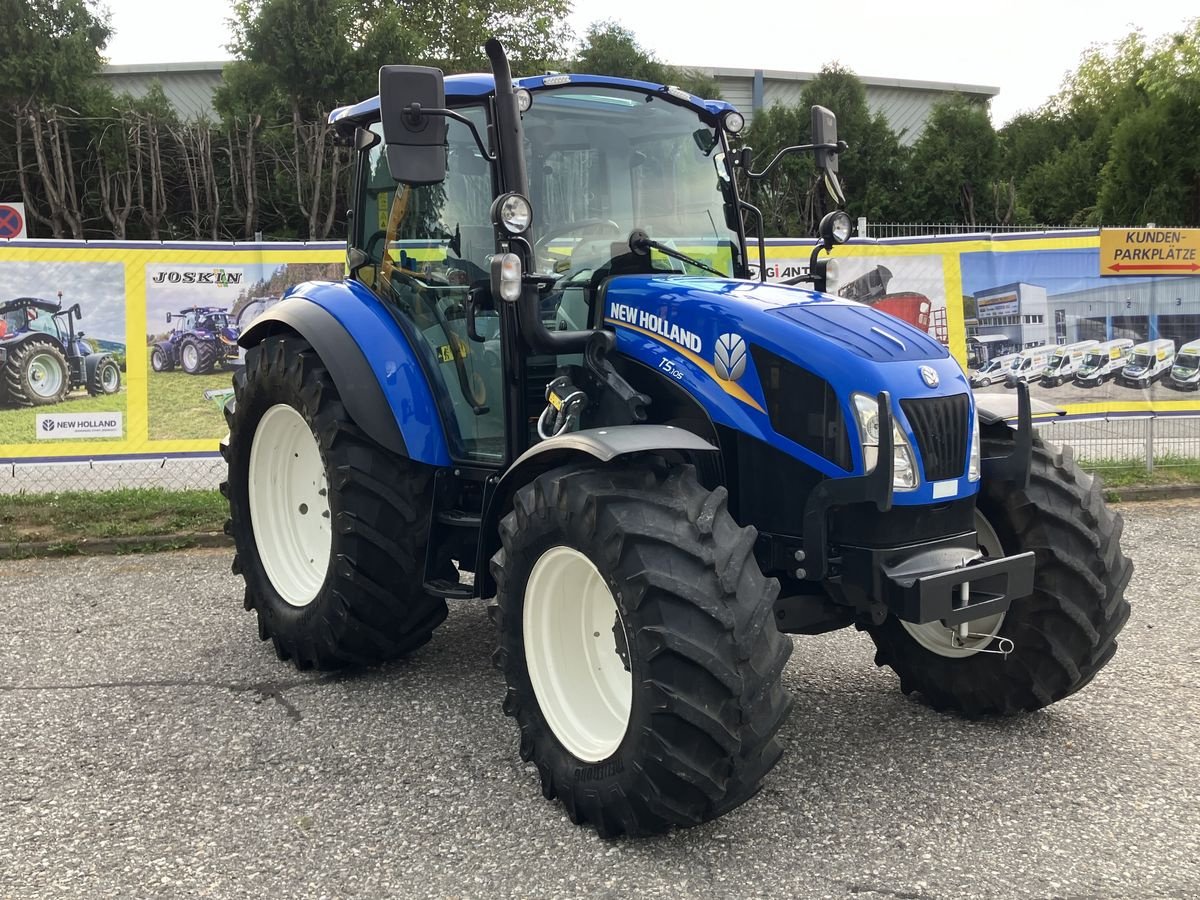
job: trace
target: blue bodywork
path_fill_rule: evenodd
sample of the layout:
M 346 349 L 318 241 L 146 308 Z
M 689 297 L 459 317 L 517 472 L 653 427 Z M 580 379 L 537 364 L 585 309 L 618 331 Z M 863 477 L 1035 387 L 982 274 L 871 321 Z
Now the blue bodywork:
M 617 347 L 622 353 L 662 371 L 664 360 L 684 375 L 677 381 L 702 405 L 712 420 L 762 440 L 832 478 L 864 473 L 862 453 L 857 441 L 850 396 L 854 391 L 874 395 L 886 389 L 893 399 L 892 413 L 909 440 L 920 466 L 920 452 L 913 432 L 898 402 L 901 398 L 966 394 L 974 406 L 968 380 L 946 349 L 923 332 L 890 315 L 855 302 L 798 288 L 746 281 L 693 277 L 622 276 L 611 281 L 605 295 L 605 324 L 617 332 Z M 854 472 L 846 472 L 834 463 L 775 432 L 766 411 L 766 403 L 752 356 L 747 354 L 745 373 L 734 383 L 718 377 L 712 364 L 717 336 L 734 334 L 827 379 L 836 391 L 851 434 Z M 931 483 L 923 479 L 915 490 L 895 492 L 894 504 L 919 505 L 976 494 L 978 483 L 969 482 L 964 471 L 952 496 L 945 485 L 935 500 Z M 674 325 L 699 339 L 698 351 L 662 334 Z M 936 369 L 940 384 L 933 390 L 920 378 L 920 365 Z M 639 325 L 641 310 L 657 318 L 648 329 Z
M 671 377 L 699 403 L 713 421 L 758 438 L 833 479 L 865 473 L 850 398 L 855 391 L 873 395 L 885 390 L 893 397 L 892 414 L 907 437 L 922 469 L 918 443 L 898 401 L 903 398 L 965 394 L 975 406 L 966 376 L 944 347 L 920 330 L 872 307 L 794 287 L 704 277 L 631 275 L 613 278 L 605 294 L 604 324 L 616 332 L 618 351 Z M 450 466 L 452 457 L 437 403 L 413 344 L 382 303 L 364 284 L 350 280 L 340 283 L 312 282 L 293 287 L 285 297 L 301 297 L 329 312 L 350 335 L 365 356 L 390 407 L 412 458 L 434 466 Z M 851 435 L 853 470 L 849 471 L 774 431 L 766 409 L 766 400 L 752 356 L 747 354 L 745 372 L 735 381 L 721 379 L 712 366 L 717 337 L 734 334 L 826 378 L 836 391 Z M 895 492 L 896 505 L 921 505 L 974 495 L 979 487 L 964 472 L 952 490 L 943 482 L 936 498 L 931 483 L 923 479 L 915 490 Z M 934 390 L 920 376 L 921 365 L 936 369 L 941 384 Z M 684 330 L 671 338 L 671 327 Z
M 308 282 L 293 287 L 285 293 L 283 299 L 300 297 L 324 309 L 347 331 L 366 358 L 401 431 L 410 458 L 435 466 L 448 466 L 452 462 L 443 425 L 434 396 L 412 344 L 399 325 L 380 300 L 362 283 L 349 279 L 340 283 Z

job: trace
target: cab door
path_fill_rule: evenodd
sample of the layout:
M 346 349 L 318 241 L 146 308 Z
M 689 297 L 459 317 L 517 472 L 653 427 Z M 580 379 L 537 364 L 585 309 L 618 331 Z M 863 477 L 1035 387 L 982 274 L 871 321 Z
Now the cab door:
M 467 301 L 473 296 L 481 307 L 488 307 L 489 263 L 496 246 L 488 212 L 496 190 L 491 162 L 483 157 L 467 125 L 450 119 L 447 134 L 447 178 L 436 185 L 411 186 L 393 181 L 386 163 L 381 123 L 368 126 L 378 141 L 360 153 L 357 200 L 350 245 L 362 251 L 367 261 L 355 272 L 403 323 L 425 368 L 440 410 L 452 457 L 465 462 L 499 465 L 504 462 L 506 415 L 499 319 L 495 310 L 480 308 L 475 317 L 475 337 L 468 332 Z M 484 107 L 469 107 L 457 110 L 474 122 L 482 135 L 488 133 Z

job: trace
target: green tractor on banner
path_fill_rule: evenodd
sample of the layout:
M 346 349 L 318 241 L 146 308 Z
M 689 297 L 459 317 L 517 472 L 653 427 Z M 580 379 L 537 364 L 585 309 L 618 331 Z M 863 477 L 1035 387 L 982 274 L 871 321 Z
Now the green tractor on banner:
M 849 626 L 866 630 L 902 687 L 936 708 L 975 716 L 1036 710 L 1079 691 L 1111 660 L 1130 608 L 1123 595 L 1133 567 L 1120 550 L 1121 519 L 1106 508 L 1099 484 L 1033 430 L 1033 416 L 1058 413 L 1027 393 L 974 397 L 961 367 L 931 335 L 872 307 L 825 293 L 827 252 L 850 235 L 846 213 L 828 213 L 807 273 L 790 284 L 765 284 L 761 213 L 739 194 L 739 180 L 765 178 L 785 154 L 813 152 L 829 198 L 840 203 L 836 118 L 814 107 L 812 143 L 783 149 L 761 173 L 731 143 L 745 123 L 735 108 L 670 86 L 603 76 L 551 74 L 513 80 L 502 46 L 488 42 L 491 74 L 448 76 L 425 66 L 384 66 L 377 96 L 330 115 L 338 139 L 355 153 L 346 280 L 298 284 L 239 335 L 246 358 L 226 407 L 229 529 L 259 636 L 301 669 L 377 664 L 424 646 L 455 600 L 489 599 L 507 714 L 517 721 L 520 757 L 536 764 L 543 793 L 603 835 L 654 833 L 711 820 L 754 796 L 782 753 L 779 736 L 792 704 L 784 672 L 793 639 Z

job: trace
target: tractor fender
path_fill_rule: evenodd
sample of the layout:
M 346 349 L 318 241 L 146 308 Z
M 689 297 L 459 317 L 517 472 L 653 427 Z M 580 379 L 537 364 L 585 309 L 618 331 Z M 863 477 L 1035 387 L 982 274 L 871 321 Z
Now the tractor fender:
M 433 391 L 412 343 L 397 320 L 366 287 L 355 282 L 309 282 L 293 288 L 286 298 L 259 316 L 239 337 L 238 345 L 249 350 L 271 335 L 291 330 L 310 343 L 328 371 L 351 419 L 374 441 L 394 453 L 438 467 L 450 465 L 451 459 Z
M 491 557 L 500 547 L 498 523 L 511 507 L 512 498 L 519 489 L 541 473 L 574 462 L 594 461 L 606 464 L 624 456 L 645 452 L 662 452 L 665 456 L 687 460 L 700 453 L 719 453 L 719 449 L 708 441 L 683 428 L 656 424 L 637 424 L 587 429 L 543 440 L 527 450 L 509 467 L 492 492 L 481 520 L 475 578 L 480 597 L 489 597 L 496 591 L 489 567 Z
M 1018 416 L 1018 396 L 1014 394 L 975 394 L 975 403 L 979 419 L 981 425 L 992 425 L 1004 422 L 1015 423 Z M 1030 397 L 1031 412 L 1033 417 L 1066 415 L 1066 411 L 1058 406 Z
M 86 355 L 83 360 L 84 364 L 84 385 L 90 385 L 100 362 L 104 359 L 111 357 L 111 354 L 102 352 L 94 352 Z

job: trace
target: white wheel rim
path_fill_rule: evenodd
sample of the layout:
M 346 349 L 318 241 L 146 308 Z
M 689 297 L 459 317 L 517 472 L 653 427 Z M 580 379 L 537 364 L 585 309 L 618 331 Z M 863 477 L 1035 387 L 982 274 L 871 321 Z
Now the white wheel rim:
M 957 629 L 944 626 L 940 620 L 921 624 L 916 624 L 901 620 L 901 624 L 922 647 L 938 655 L 951 658 L 967 658 L 976 655 L 991 644 L 1003 624 L 1005 613 L 1001 613 L 968 622 L 969 630 L 973 635 L 981 635 L 963 641 L 957 637 Z M 1004 552 L 998 536 L 981 512 L 977 508 L 975 518 L 979 548 L 987 557 L 1001 557 Z
M 198 352 L 194 344 L 188 344 L 183 350 L 183 363 L 188 368 L 196 368 L 198 361 Z
M 331 556 L 332 540 L 325 468 L 317 441 L 306 420 L 289 404 L 276 404 L 266 411 L 258 423 L 251 448 L 248 477 L 251 520 L 257 550 L 269 579 L 282 598 L 292 606 L 303 607 L 313 601 L 323 585 Z
M 60 391 L 63 384 L 63 371 L 56 358 L 48 353 L 40 352 L 34 355 L 29 364 L 29 381 L 31 390 L 39 397 L 46 398 L 56 396 Z
M 622 743 L 628 727 L 632 707 L 633 679 L 617 650 L 614 626 L 628 640 L 617 604 L 599 571 L 585 555 L 564 545 L 548 549 L 533 566 L 526 586 L 523 611 L 523 634 L 526 665 L 539 707 L 554 735 L 568 751 L 583 762 L 598 762 L 611 756 Z
M 119 383 L 119 376 L 117 367 L 114 365 L 106 365 L 102 372 L 102 384 L 104 389 L 109 392 L 115 392 Z

